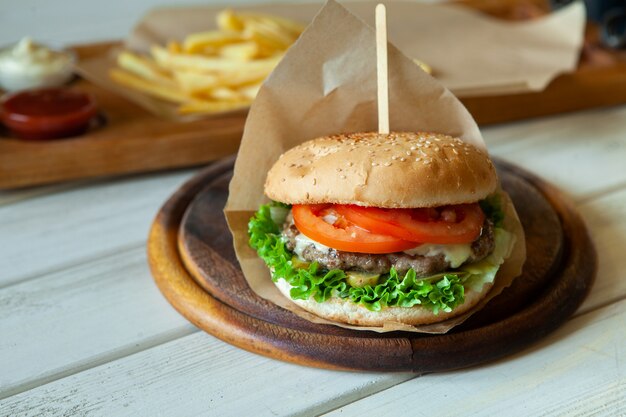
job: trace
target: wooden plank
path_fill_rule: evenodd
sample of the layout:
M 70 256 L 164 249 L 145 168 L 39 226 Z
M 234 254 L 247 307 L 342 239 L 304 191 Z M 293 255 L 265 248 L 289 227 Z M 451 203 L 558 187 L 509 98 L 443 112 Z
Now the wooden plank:
M 341 405 L 382 390 L 414 377 L 413 374 L 380 374 L 333 372 L 293 365 L 272 360 L 237 349 L 203 333 L 198 333 L 68 377 L 0 401 L 0 415 L 23 416 L 37 415 L 42 416 L 62 415 L 69 416 L 117 416 L 156 415 L 175 416 L 200 415 L 239 416 L 248 413 L 258 416 L 293 415 L 311 415 L 330 410 Z
M 0 207 L 0 247 L 2 251 L 0 258 L 0 287 L 24 279 L 70 266 L 82 261 L 106 254 L 124 250 L 124 248 L 141 246 L 146 239 L 150 223 L 160 206 L 179 185 L 191 175 L 192 171 L 181 171 L 173 173 L 131 178 L 109 182 L 93 183 L 57 193 L 43 196 Z
M 626 301 L 615 304 L 581 316 L 571 321 L 548 338 L 514 357 L 476 369 L 440 374 L 427 375 L 396 386 L 384 392 L 363 399 L 330 412 L 326 416 L 393 415 L 446 416 L 479 416 L 512 415 L 529 416 L 584 415 L 617 416 L 626 414 L 626 366 L 622 363 L 626 357 Z
M 591 111 L 572 115 L 568 115 L 484 129 L 483 133 L 491 153 L 527 169 L 549 181 L 577 200 L 582 200 L 607 190 L 626 185 L 626 170 L 623 165 L 626 158 L 626 136 L 623 132 L 624 120 L 626 116 L 626 107 L 622 106 L 601 111 Z
M 118 358 L 193 332 L 198 330 L 170 307 L 154 285 L 146 264 L 144 247 L 107 257 L 34 280 L 0 290 L 0 370 L 0 398 L 73 372 L 84 367 Z
M 4 191 L 0 191 L 0 206 L 7 205 L 37 197 L 66 190 L 76 187 L 85 182 L 76 181 L 62 184 L 57 184 L 45 186 L 26 188 L 18 190 Z
M 524 415 L 572 415 L 566 411 L 624 410 L 623 386 L 626 369 L 619 362 L 624 358 L 626 343 L 624 333 L 619 331 L 626 323 L 626 301 L 576 318 L 541 343 L 511 358 L 474 369 L 426 376 L 411 380 L 414 374 L 378 374 L 331 372 L 296 366 L 267 359 L 230 347 L 203 333 L 198 333 L 68 377 L 0 401 L 0 414 L 15 416 L 40 415 L 95 416 L 120 415 L 211 415 L 240 416 L 244 410 L 254 410 L 254 415 L 317 415 L 349 403 L 330 415 L 458 415 L 460 409 L 464 415 L 497 415 L 498 411 L 508 416 L 522 404 L 529 408 Z
M 580 206 L 580 211 L 588 226 L 598 254 L 598 269 L 596 280 L 588 297 L 579 310 L 584 312 L 615 301 L 626 298 L 626 260 L 623 255 L 626 244 L 626 193 L 626 188 L 616 192 L 586 202 Z

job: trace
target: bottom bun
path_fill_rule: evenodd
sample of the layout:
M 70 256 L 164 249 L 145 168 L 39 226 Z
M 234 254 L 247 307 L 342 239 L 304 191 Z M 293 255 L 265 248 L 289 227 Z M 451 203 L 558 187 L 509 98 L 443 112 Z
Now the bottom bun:
M 465 288 L 465 301 L 448 313 L 441 311 L 437 314 L 422 306 L 406 307 L 385 307 L 379 311 L 371 311 L 362 305 L 356 304 L 348 299 L 342 299 L 338 297 L 333 297 L 326 301 L 319 303 L 311 298 L 307 300 L 293 300 L 290 296 L 291 285 L 281 278 L 275 284 L 283 295 L 302 308 L 320 317 L 330 320 L 347 324 L 369 326 L 382 326 L 386 322 L 394 322 L 412 325 L 422 325 L 436 323 L 459 315 L 467 311 L 479 303 L 492 287 L 492 283 L 484 284 L 480 292 Z

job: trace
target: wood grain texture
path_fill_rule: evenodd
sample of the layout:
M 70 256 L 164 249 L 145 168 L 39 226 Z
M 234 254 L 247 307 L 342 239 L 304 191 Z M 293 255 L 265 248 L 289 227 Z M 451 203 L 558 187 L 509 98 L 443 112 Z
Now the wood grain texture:
M 122 97 L 82 79 L 78 79 L 72 84 L 72 88 L 94 94 L 105 121 L 103 125 L 78 137 L 51 141 L 24 141 L 0 136 L 0 189 L 8 189 L 77 179 L 119 175 L 197 165 L 221 158 L 237 151 L 246 115 L 244 112 L 190 122 L 177 122 L 166 120 L 152 114 Z M 106 51 L 112 46 L 108 43 L 75 47 L 80 57 L 86 57 Z
M 592 291 L 581 307 L 579 311 L 588 311 L 617 301 L 626 299 L 626 274 L 625 270 L 626 224 L 626 188 L 585 203 L 579 207 L 580 211 L 587 223 L 598 252 L 599 257 L 597 278 Z
M 153 225 L 148 244 L 150 264 L 158 286 L 175 308 L 198 326 L 232 344 L 254 352 L 305 365 L 349 369 L 428 372 L 465 367 L 504 356 L 520 349 L 555 329 L 574 312 L 588 291 L 595 271 L 595 253 L 580 218 L 556 190 L 535 177 L 513 166 L 502 165 L 504 186 L 509 188 L 526 226 L 538 223 L 528 229 L 529 243 L 534 241 L 530 232 L 541 231 L 537 248 L 529 247 L 529 256 L 536 256 L 528 263 L 527 268 L 537 268 L 541 273 L 528 272 L 517 280 L 525 285 L 511 288 L 512 297 L 524 299 L 512 307 L 508 304 L 486 308 L 484 317 L 479 316 L 445 335 L 423 335 L 397 332 L 380 335 L 375 333 L 351 331 L 306 323 L 275 306 L 269 305 L 248 291 L 238 291 L 237 284 L 229 281 L 239 279 L 226 240 L 214 243 L 229 236 L 227 231 L 215 229 L 217 219 L 208 215 L 205 222 L 194 224 L 202 226 L 213 225 L 208 234 L 216 237 L 202 248 L 192 245 L 183 250 L 201 250 L 202 254 L 195 259 L 207 257 L 203 262 L 189 263 L 193 256 L 181 257 L 177 241 L 185 210 L 202 199 L 203 187 L 210 193 L 212 180 L 217 179 L 217 193 L 203 200 L 218 204 L 220 194 L 225 199 L 224 176 L 229 170 L 213 168 L 199 175 L 183 187 L 166 203 Z M 211 293 L 202 290 L 189 274 L 181 258 L 186 258 L 192 274 L 208 267 L 210 272 L 195 276 Z M 548 211 L 541 211 L 541 195 L 549 201 Z M 563 223 L 563 245 L 559 245 L 561 231 L 554 211 Z M 520 186 L 525 182 L 543 193 L 534 195 L 531 188 Z M 542 248 L 541 241 L 551 234 L 555 236 Z M 210 213 L 204 205 L 199 212 Z M 524 181 L 507 180 L 511 176 Z M 207 276 L 214 276 L 214 281 L 206 280 Z M 562 259 L 558 249 L 563 246 Z M 199 236 L 196 229 L 191 235 Z
M 144 245 L 155 209 L 191 175 L 192 171 L 181 171 L 174 173 L 137 177 L 131 180 L 127 179 L 79 185 L 67 190 L 22 201 L 0 207 L 0 288 L 24 280 L 70 267 L 102 256 L 127 250 L 132 247 L 138 248 Z
M 0 415 L 13 417 L 42 416 L 91 417 L 182 416 L 232 417 L 311 416 L 318 415 L 413 378 L 414 374 L 405 373 L 383 374 L 344 372 L 332 372 L 311 368 L 305 368 L 255 355 L 233 347 L 203 332 L 199 332 L 85 371 L 0 401 Z
M 524 167 L 551 182 L 564 191 L 578 202 L 626 186 L 626 169 L 623 164 L 626 159 L 626 138 L 623 121 L 626 117 L 626 106 L 611 109 L 597 110 L 576 114 L 523 122 L 504 126 L 498 126 L 483 130 L 490 153 Z
M 459 415 L 477 417 L 506 416 L 586 416 L 613 417 L 626 415 L 626 367 L 622 364 L 626 354 L 626 333 L 620 330 L 626 326 L 626 300 L 577 317 L 531 348 L 506 359 L 470 371 L 425 375 L 396 386 L 390 389 L 347 405 L 324 415 L 328 417 L 344 417 L 369 415 L 454 417 Z M 426 398 L 418 406 L 408 398 Z
M 146 264 L 144 247 L 139 247 L 86 263 L 3 289 L 0 293 L 0 371 L 0 399 L 83 369 L 86 364 L 103 363 L 197 331 L 197 329 L 177 314 L 163 299 L 153 284 Z

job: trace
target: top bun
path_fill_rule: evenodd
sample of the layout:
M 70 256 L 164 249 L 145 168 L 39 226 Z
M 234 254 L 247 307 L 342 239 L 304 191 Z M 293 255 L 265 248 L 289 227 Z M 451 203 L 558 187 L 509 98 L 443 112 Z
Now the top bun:
M 316 204 L 320 203 L 349 204 L 388 208 L 406 208 L 429 207 L 476 202 L 495 191 L 497 184 L 495 169 L 487 153 L 456 138 L 442 134 L 418 132 L 393 132 L 388 135 L 372 132 L 334 135 L 310 140 L 285 152 L 268 172 L 264 193 L 273 200 L 289 204 Z

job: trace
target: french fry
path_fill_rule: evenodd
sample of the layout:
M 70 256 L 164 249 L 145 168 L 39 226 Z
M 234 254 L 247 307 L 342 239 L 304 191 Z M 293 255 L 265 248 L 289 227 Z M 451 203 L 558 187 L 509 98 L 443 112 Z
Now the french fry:
M 257 95 L 262 83 L 260 81 L 259 83 L 253 84 L 248 85 L 240 88 L 238 91 L 242 96 L 252 101 L 256 96 Z
M 299 23 L 292 20 L 277 16 L 270 15 L 259 13 L 239 13 L 240 19 L 252 19 L 267 20 L 272 21 L 276 24 L 292 34 L 292 36 L 298 37 L 304 30 L 304 26 Z
M 115 68 L 114 68 L 109 71 L 110 78 L 119 84 L 145 93 L 164 100 L 176 103 L 184 103 L 189 101 L 189 97 L 175 88 L 157 83 L 134 75 L 128 72 Z
M 236 90 L 232 89 L 228 87 L 216 87 L 209 92 L 211 98 L 219 101 L 242 102 L 247 101 L 251 101 L 242 94 Z
M 119 67 L 131 73 L 147 80 L 151 80 L 166 85 L 173 87 L 176 85 L 174 81 L 165 70 L 157 65 L 152 61 L 146 58 L 127 51 L 121 51 L 117 57 L 117 63 Z
M 193 114 L 202 113 L 209 114 L 221 112 L 230 111 L 247 108 L 250 104 L 250 101 L 233 102 L 215 101 L 202 101 L 198 100 L 185 103 L 179 106 L 177 110 L 180 114 Z
M 167 50 L 172 53 L 182 53 L 183 51 L 182 45 L 178 42 L 174 41 L 171 41 L 167 43 Z
M 260 84 L 268 73 L 264 71 L 240 71 L 224 74 L 211 74 L 187 70 L 176 70 L 174 73 L 174 78 L 179 86 L 188 94 L 195 95 L 209 94 L 210 90 L 221 86 L 234 88 L 238 88 L 253 84 Z
M 269 75 L 269 71 L 265 71 L 265 69 L 248 69 L 244 70 L 233 71 L 232 73 L 225 74 L 221 77 L 220 82 L 223 85 L 231 87 L 236 87 L 248 84 L 255 83 L 260 83 Z
M 183 42 L 182 48 L 185 53 L 191 54 L 202 51 L 207 47 L 217 47 L 228 44 L 238 42 L 243 40 L 242 36 L 240 33 L 233 31 L 210 31 L 206 32 L 201 32 L 188 35 Z
M 422 61 L 419 60 L 415 58 L 414 57 L 413 62 L 416 64 L 425 72 L 432 75 L 433 72 L 432 67 Z
M 242 61 L 248 61 L 253 59 L 259 55 L 261 51 L 261 49 L 258 43 L 251 41 L 227 45 L 222 46 L 219 51 L 220 56 L 231 59 Z
M 216 20 L 218 28 L 223 31 L 232 31 L 239 32 L 243 30 L 244 26 L 240 18 L 236 16 L 232 9 L 226 9 L 218 13 Z
M 193 71 L 176 71 L 174 74 L 174 78 L 179 86 L 186 94 L 195 95 L 205 93 L 220 85 L 220 77 L 216 75 L 212 74 L 201 73 Z
M 277 50 L 286 50 L 296 39 L 288 32 L 282 29 L 274 22 L 267 20 L 251 19 L 243 21 L 245 25 L 244 34 L 246 38 L 252 39 L 261 44 Z
M 257 71 L 266 71 L 267 74 L 273 69 L 282 57 L 282 55 L 278 55 L 273 57 L 244 62 L 237 60 L 188 54 L 172 54 L 162 47 L 154 45 L 151 49 L 152 55 L 160 65 L 173 71 L 183 69 L 195 70 L 201 72 L 221 72 L 242 70 Z
M 181 114 L 199 113 L 206 114 L 228 111 L 248 107 L 257 94 L 263 81 L 279 62 L 286 50 L 297 38 L 303 30 L 302 25 L 287 19 L 258 13 L 240 13 L 226 8 L 216 16 L 218 29 L 190 34 L 181 42 L 171 40 L 165 46 L 153 45 L 148 57 L 125 51 L 118 55 L 116 68 L 110 70 L 109 78 L 121 85 L 163 100 L 179 104 L 177 111 Z

